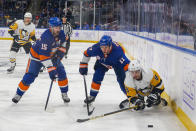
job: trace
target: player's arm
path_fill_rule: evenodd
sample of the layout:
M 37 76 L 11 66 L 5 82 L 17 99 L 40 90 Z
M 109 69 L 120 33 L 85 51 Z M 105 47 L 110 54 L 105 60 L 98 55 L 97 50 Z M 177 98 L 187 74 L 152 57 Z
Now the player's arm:
M 96 56 L 96 48 L 94 46 L 97 46 L 95 45 L 93 46 L 88 48 L 88 49 L 84 51 L 82 61 L 80 62 L 80 66 L 79 71 L 81 75 L 87 75 L 88 69 L 88 62 L 89 62 L 91 57 Z
M 152 70 L 153 74 L 153 77 L 150 82 L 150 86 L 152 87 L 152 91 L 151 92 L 148 96 L 146 101 L 147 105 L 147 107 L 151 107 L 152 105 L 156 105 L 160 104 L 161 100 L 161 96 L 160 96 L 161 94 L 164 90 L 164 86 L 162 80 L 159 75 L 155 70 Z
M 13 39 L 18 39 L 18 37 L 19 36 L 15 35 L 15 30 L 18 29 L 18 25 L 17 22 L 15 22 L 9 26 L 9 28 L 8 33 L 13 37 L 15 38 Z
M 161 94 L 164 90 L 164 85 L 162 80 L 159 74 L 154 70 L 152 70 L 153 74 L 153 77 L 151 81 L 150 82 L 150 86 L 154 87 L 153 88 L 152 92 L 157 92 Z
M 54 66 L 53 65 L 51 59 L 50 53 L 51 51 L 51 46 L 50 48 L 49 44 L 46 44 L 41 38 L 39 48 L 39 58 L 41 63 L 46 67 Z
M 35 32 L 35 28 L 30 34 L 30 39 L 34 41 L 36 41 Z
M 129 70 L 128 69 L 129 64 L 130 62 L 128 58 L 126 57 L 124 53 L 118 58 L 118 62 L 117 60 L 119 66 L 121 66 L 124 70 L 125 71 Z
M 63 29 L 60 33 L 60 43 L 59 47 L 58 47 L 56 52 L 54 52 L 54 56 L 53 57 L 59 58 L 61 60 L 64 56 L 66 52 L 66 44 L 67 44 L 65 40 L 65 35 Z
M 47 40 L 42 40 L 41 38 L 39 48 L 39 55 L 40 61 L 47 69 L 51 80 L 52 80 L 56 79 L 57 75 L 56 67 L 54 66 L 52 62 L 51 51 L 52 49 L 51 44 L 47 44 L 51 42 Z

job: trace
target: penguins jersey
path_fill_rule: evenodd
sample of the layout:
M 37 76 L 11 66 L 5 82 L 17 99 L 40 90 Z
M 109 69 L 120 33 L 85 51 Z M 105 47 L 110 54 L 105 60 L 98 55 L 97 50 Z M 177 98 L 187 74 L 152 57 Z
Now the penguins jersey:
M 124 82 L 126 89 L 128 98 L 129 97 L 137 97 L 139 95 L 145 97 L 143 96 L 148 96 L 154 88 L 156 88 L 160 90 L 164 90 L 164 86 L 162 80 L 159 75 L 155 70 L 151 69 L 145 69 L 147 70 L 142 69 L 142 78 L 141 80 L 137 80 L 133 79 L 133 78 L 130 71 L 127 71 L 126 73 L 126 77 Z
M 35 25 L 32 23 L 31 23 L 27 25 L 25 25 L 23 20 L 19 20 L 15 21 L 12 25 L 11 24 L 8 31 L 12 36 L 16 36 L 16 34 L 19 38 L 20 39 L 16 42 L 19 43 L 22 45 L 23 45 L 31 41 L 31 38 L 35 39 Z
M 55 37 L 53 36 L 49 28 L 41 35 L 40 39 L 35 42 L 32 46 L 31 50 L 30 51 L 30 57 L 32 60 L 39 61 L 46 67 L 52 66 L 53 65 L 51 59 L 54 55 L 54 54 L 60 46 L 63 47 L 65 47 L 65 35 L 63 30 L 62 29 L 57 37 Z
M 110 52 L 110 53 L 106 56 L 105 57 L 100 47 L 100 43 L 95 44 L 91 47 L 90 47 L 84 52 L 84 56 L 82 62 L 88 63 L 88 62 L 90 59 L 90 57 L 96 57 L 97 61 L 98 61 L 104 66 L 109 69 L 117 67 L 116 68 L 122 67 L 123 69 L 124 67 L 125 72 L 128 68 L 129 62 L 130 62 L 126 56 L 125 57 L 124 49 L 117 43 L 112 42 L 112 48 Z

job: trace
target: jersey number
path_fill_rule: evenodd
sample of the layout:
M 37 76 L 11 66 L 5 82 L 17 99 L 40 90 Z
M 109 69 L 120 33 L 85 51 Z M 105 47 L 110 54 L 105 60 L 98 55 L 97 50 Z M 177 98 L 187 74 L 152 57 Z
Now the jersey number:
M 42 49 L 43 50 L 47 50 L 47 44 L 42 44 L 41 50 Z

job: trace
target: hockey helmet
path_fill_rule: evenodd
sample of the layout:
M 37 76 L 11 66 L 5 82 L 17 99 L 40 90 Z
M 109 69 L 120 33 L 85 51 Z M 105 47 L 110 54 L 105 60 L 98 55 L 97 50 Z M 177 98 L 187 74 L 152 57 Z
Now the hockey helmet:
M 99 43 L 100 43 L 100 46 L 111 46 L 112 44 L 112 38 L 110 36 L 106 35 L 102 36 L 102 37 Z
M 137 70 L 141 71 L 141 69 L 140 62 L 137 60 L 132 60 L 129 65 L 128 70 L 131 71 L 139 71 Z
M 24 18 L 31 18 L 32 20 L 32 14 L 30 12 L 26 12 L 24 16 Z
M 49 23 L 49 26 L 52 27 L 61 26 L 62 24 L 61 20 L 57 17 L 51 17 L 48 23 Z

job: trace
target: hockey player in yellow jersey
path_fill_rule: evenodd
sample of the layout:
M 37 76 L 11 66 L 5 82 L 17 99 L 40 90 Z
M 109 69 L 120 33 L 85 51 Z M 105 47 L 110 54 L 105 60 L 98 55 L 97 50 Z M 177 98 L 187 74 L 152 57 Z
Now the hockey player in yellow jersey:
M 137 110 L 141 110 L 145 108 L 145 106 L 149 107 L 153 106 L 158 105 L 162 102 L 165 105 L 167 105 L 167 101 L 165 99 L 161 98 L 161 95 L 164 90 L 164 85 L 162 80 L 158 73 L 155 70 L 151 69 L 145 69 L 141 67 L 139 62 L 136 60 L 132 60 L 128 68 L 128 70 L 126 73 L 126 77 L 124 83 L 126 90 L 128 99 L 125 100 L 121 102 L 119 106 L 121 109 L 128 105 L 133 104 L 137 106 L 138 107 L 134 109 Z M 146 101 L 145 99 L 146 96 Z
M 20 47 L 23 47 L 27 55 L 30 51 L 31 45 L 32 47 L 31 41 L 35 41 L 36 40 L 35 33 L 35 26 L 32 22 L 31 24 L 32 18 L 32 14 L 28 12 L 26 12 L 24 16 L 24 20 L 19 20 L 15 21 L 12 25 L 10 25 L 8 32 L 14 39 L 13 40 L 10 51 L 10 60 L 9 58 L 11 65 L 9 69 L 7 69 L 8 74 L 13 72 L 16 65 L 16 53 L 19 51 Z

